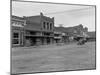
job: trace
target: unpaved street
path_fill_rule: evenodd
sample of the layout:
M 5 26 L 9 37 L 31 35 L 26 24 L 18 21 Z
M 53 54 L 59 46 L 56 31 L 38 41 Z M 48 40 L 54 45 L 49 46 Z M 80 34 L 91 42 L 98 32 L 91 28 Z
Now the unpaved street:
M 70 45 L 51 45 L 47 46 L 33 47 L 28 47 L 12 48 L 12 73 L 24 73 L 29 72 L 27 73 L 32 72 L 39 72 L 56 71 L 68 70 L 85 69 L 95 69 L 95 42 L 89 42 L 84 45 L 68 44 Z

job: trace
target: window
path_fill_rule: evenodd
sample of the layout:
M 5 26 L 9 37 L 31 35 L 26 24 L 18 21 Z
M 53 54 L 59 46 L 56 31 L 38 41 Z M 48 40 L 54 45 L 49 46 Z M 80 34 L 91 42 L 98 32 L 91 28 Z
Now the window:
M 52 30 L 52 23 L 50 23 L 50 30 Z
M 24 22 L 18 21 L 12 21 L 12 25 L 15 26 L 20 26 L 20 27 L 24 26 Z
M 46 23 L 44 21 L 43 24 L 43 29 L 46 29 L 46 25 L 45 27 Z
M 49 29 L 49 23 L 47 21 L 47 29 Z
M 19 32 L 14 32 L 13 35 L 12 40 L 13 38 L 12 43 L 16 45 L 19 44 L 20 44 L 20 37 Z

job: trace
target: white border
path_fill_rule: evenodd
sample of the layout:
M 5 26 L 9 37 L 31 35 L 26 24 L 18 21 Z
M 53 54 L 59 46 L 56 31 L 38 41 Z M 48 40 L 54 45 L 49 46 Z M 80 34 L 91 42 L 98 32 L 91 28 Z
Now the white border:
M 10 70 L 10 0 L 0 0 L 0 10 L 1 8 L 0 13 L 0 27 L 1 25 L 0 30 L 0 35 L 1 33 L 0 40 L 0 52 L 1 50 L 0 55 L 0 74 L 3 75 L 9 75 L 10 73 L 9 74 Z M 97 69 L 95 70 L 91 70 L 77 71 L 61 72 L 47 73 L 31 74 L 26 74 L 29 75 L 99 75 L 100 73 L 100 47 L 99 49 L 100 45 L 100 32 L 99 34 L 100 30 L 100 2 L 99 2 L 100 0 L 34 0 L 37 1 L 52 2 L 62 3 L 66 3 L 79 4 L 83 4 L 96 5 L 97 7 L 97 52 L 96 50 L 97 54 Z M 28 1 L 30 0 L 26 0 Z

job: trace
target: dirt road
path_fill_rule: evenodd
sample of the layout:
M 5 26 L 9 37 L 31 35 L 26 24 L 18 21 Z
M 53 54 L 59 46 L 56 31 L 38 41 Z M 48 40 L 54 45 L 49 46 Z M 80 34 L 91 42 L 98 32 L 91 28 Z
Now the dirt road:
M 68 70 L 85 69 L 95 69 L 95 42 L 90 42 L 83 45 L 78 45 L 74 44 L 66 45 L 62 45 L 56 46 L 58 45 L 53 45 L 37 47 L 32 47 L 16 48 L 12 48 L 12 73 L 20 73 L 39 72 L 56 71 Z

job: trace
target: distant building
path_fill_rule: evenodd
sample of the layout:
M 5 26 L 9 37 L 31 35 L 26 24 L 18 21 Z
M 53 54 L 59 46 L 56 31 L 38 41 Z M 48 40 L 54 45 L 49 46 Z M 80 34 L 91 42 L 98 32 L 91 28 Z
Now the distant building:
M 58 28 L 56 26 L 54 29 L 54 42 L 57 43 L 64 43 L 68 42 L 68 35 L 64 32 Z
M 67 35 L 66 39 L 67 37 L 67 41 L 73 41 L 74 39 L 75 38 L 80 37 L 78 38 L 85 37 L 89 37 L 87 33 L 88 32 L 88 28 L 86 27 L 84 28 L 82 24 L 79 25 L 71 27 L 55 27 L 55 29 L 65 33 Z
M 59 32 L 54 31 L 54 43 L 61 43 L 62 41 L 62 34 L 63 33 Z
M 96 41 L 96 31 L 92 31 L 87 33 L 89 36 L 88 41 Z

